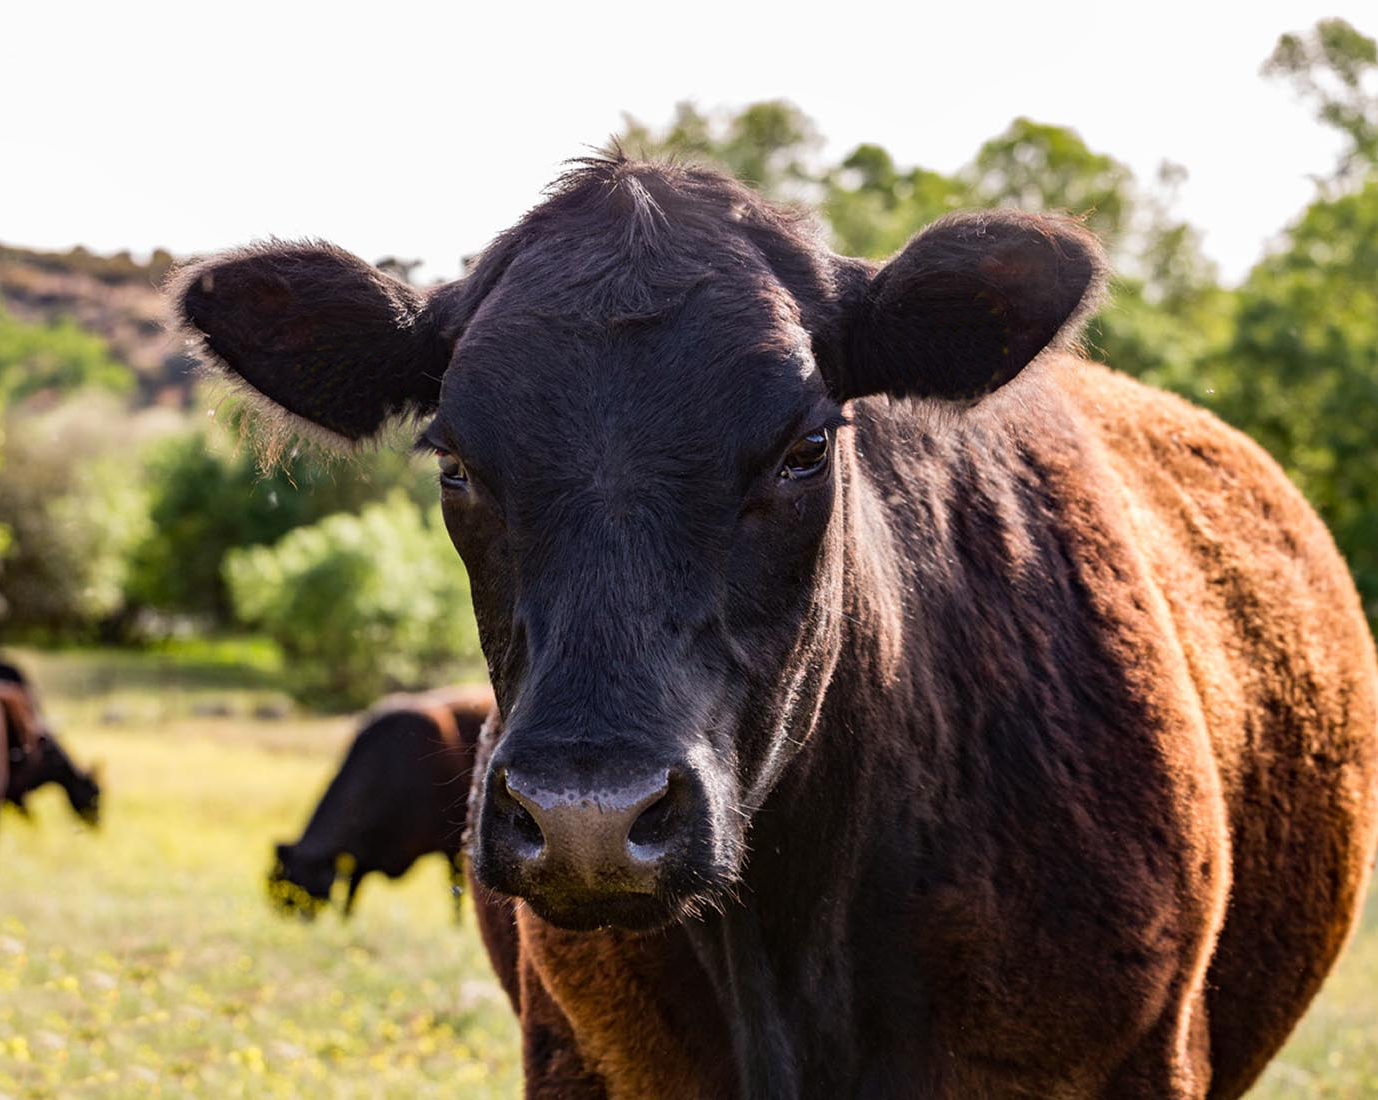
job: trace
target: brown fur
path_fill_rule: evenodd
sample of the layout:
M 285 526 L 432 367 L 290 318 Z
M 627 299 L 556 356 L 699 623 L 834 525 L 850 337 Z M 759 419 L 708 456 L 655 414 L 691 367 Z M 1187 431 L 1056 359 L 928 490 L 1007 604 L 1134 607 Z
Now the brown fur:
M 493 710 L 494 701 L 491 689 L 485 685 L 468 685 L 442 688 L 420 693 L 402 693 L 382 698 L 368 713 L 366 721 L 397 710 L 421 713 L 433 722 L 442 741 L 448 746 L 469 756 L 473 754 L 477 732 Z
M 38 749 L 39 725 L 29 690 L 22 684 L 0 681 L 0 794 L 8 790 L 12 765 L 25 759 Z
M 951 994 L 965 1007 L 941 1023 L 928 1090 L 915 1081 L 913 1095 L 971 1098 L 1005 1096 L 1199 1096 L 1227 1100 L 1241 1096 L 1289 1034 L 1340 950 L 1361 904 L 1378 828 L 1378 701 L 1373 647 L 1347 572 L 1322 524 L 1272 462 L 1249 440 L 1184 402 L 1087 363 L 1064 360 L 1007 404 L 1051 405 L 1063 415 L 1034 417 L 1038 430 L 1022 434 L 1079 578 L 1150 724 L 1105 746 L 1121 757 L 1122 792 L 1106 791 L 1116 760 L 1095 776 L 1065 774 L 1061 799 L 1086 815 L 1081 826 L 1101 839 L 1130 905 L 1153 915 L 1157 943 L 1126 945 L 1116 973 L 1092 964 L 1111 928 L 1079 925 L 1078 903 L 1062 898 L 1056 924 L 1028 924 L 1007 875 L 1035 890 L 1040 870 L 1036 847 L 1010 855 L 1007 868 L 967 852 L 973 882 L 938 888 L 928 917 L 912 931 L 927 966 L 961 981 Z M 545 1099 L 737 1096 L 723 1023 L 679 927 L 640 938 L 613 931 L 582 934 L 554 930 L 520 904 L 481 894 L 480 921 L 507 928 L 508 953 L 489 950 L 510 987 L 519 984 L 529 1095 Z M 1121 1064 L 1103 1059 L 1071 1074 L 1080 1052 L 1057 1044 L 1122 1033 Z M 1114 799 L 1147 799 L 1151 810 L 1120 821 Z M 1145 822 L 1142 844 L 1119 832 L 1136 818 Z M 1041 1084 L 1026 1069 L 1030 1060 L 1047 1063 L 1051 1075 Z M 1158 873 L 1165 859 L 1178 869 L 1165 879 Z
M 1314 995 L 1347 936 L 1371 867 L 1375 832 L 1374 651 L 1347 573 L 1326 530 L 1301 496 L 1252 442 L 1178 399 L 1142 389 L 1103 371 L 1086 370 L 1082 380 L 1082 405 L 1108 447 L 1110 464 L 1124 485 L 1133 536 L 1165 600 L 1209 733 L 1229 827 L 1232 889 L 1227 919 L 1212 956 L 1206 1001 L 1217 1053 L 1216 1074 L 1223 1081 L 1252 1081 Z

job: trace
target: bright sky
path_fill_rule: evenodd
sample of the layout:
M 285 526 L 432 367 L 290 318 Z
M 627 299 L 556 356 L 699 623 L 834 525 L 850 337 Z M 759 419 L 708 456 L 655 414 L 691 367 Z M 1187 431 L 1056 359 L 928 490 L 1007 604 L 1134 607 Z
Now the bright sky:
M 1378 9 L 1371 0 L 1193 0 L 913 4 L 856 0 L 824 6 L 685 0 L 675 3 L 331 3 L 45 2 L 0 4 L 0 242 L 40 247 L 202 252 L 269 235 L 329 238 L 371 260 L 390 254 L 426 260 L 425 274 L 445 276 L 534 203 L 561 163 L 619 129 L 624 111 L 657 125 L 686 97 L 706 108 L 787 96 L 815 119 L 837 157 L 864 139 L 886 145 L 899 162 L 952 172 L 1017 115 L 1075 127 L 1092 148 L 1123 159 L 1146 181 L 1165 157 L 1189 169 L 1177 211 L 1205 231 L 1205 247 L 1229 280 L 1238 279 L 1313 193 L 1309 176 L 1330 170 L 1339 146 L 1285 87 L 1258 74 L 1278 35 L 1339 14 L 1370 35 L 1378 31 Z

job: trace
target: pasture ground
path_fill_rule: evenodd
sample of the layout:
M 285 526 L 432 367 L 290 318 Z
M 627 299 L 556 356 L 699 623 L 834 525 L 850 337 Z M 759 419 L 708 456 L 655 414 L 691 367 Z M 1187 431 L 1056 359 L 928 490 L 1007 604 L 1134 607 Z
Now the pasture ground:
M 304 717 L 269 722 L 237 717 L 272 699 L 268 675 L 237 677 L 213 661 L 186 670 L 155 660 L 22 654 L 44 691 L 45 702 L 78 762 L 104 761 L 104 824 L 95 832 L 79 827 L 60 793 L 51 789 L 32 799 L 33 824 L 8 810 L 0 822 L 0 1096 L 15 1100 L 148 1097 L 421 1098 L 510 1099 L 521 1091 L 516 1029 L 507 1000 L 492 977 L 468 906 L 456 925 L 443 860 L 424 860 L 399 884 L 376 877 L 365 882 L 351 923 L 326 912 L 313 925 L 278 916 L 267 904 L 264 883 L 274 840 L 295 838 L 353 730 L 353 719 Z M 224 708 L 235 715 L 195 717 L 193 711 Z
M 100 653 L 20 654 L 43 688 L 47 708 L 80 763 L 105 762 L 105 822 L 96 833 L 79 827 L 56 790 L 34 798 L 32 825 L 7 810 L 0 822 L 0 1100 L 107 1098 L 455 1098 L 493 1100 L 520 1096 L 516 1027 L 477 938 L 471 911 L 456 925 L 440 859 L 422 862 L 401 884 L 370 878 L 350 924 L 327 912 L 312 925 L 281 918 L 267 905 L 263 882 L 274 840 L 295 837 L 353 730 L 353 719 L 303 716 L 255 720 L 255 707 L 280 701 L 272 655 L 248 645 L 176 657 Z M 1378 900 L 1371 900 L 1361 928 L 1316 1004 L 1249 1100 L 1364 1100 L 1378 1096 Z

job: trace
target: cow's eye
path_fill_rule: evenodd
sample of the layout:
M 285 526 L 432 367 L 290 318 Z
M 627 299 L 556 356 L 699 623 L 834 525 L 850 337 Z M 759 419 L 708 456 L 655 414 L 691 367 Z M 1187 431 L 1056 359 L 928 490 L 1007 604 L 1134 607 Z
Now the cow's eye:
M 779 471 L 779 478 L 790 480 L 797 480 L 811 477 L 816 475 L 826 468 L 829 456 L 829 440 L 827 431 L 820 429 L 809 433 L 798 440 L 787 454 Z
M 436 456 L 442 485 L 455 488 L 465 487 L 468 482 L 468 472 L 462 460 L 452 452 L 437 449 Z

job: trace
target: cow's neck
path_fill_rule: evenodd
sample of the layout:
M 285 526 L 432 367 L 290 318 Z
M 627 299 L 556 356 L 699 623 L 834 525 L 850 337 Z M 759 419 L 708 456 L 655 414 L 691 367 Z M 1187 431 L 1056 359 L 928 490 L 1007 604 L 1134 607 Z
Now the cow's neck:
M 868 920 L 868 902 L 857 903 L 876 864 L 873 830 L 895 817 L 878 804 L 891 784 L 881 774 L 888 766 L 883 748 L 862 735 L 870 724 L 885 721 L 886 693 L 876 691 L 877 684 L 895 684 L 903 644 L 900 588 L 908 581 L 893 568 L 897 558 L 880 498 L 853 468 L 841 502 L 848 558 L 842 652 L 816 725 L 753 820 L 750 859 L 742 887 L 720 913 L 690 924 L 691 936 L 714 985 L 733 1036 L 743 1096 L 771 1100 L 842 1094 L 864 1073 L 864 1054 L 857 1046 L 857 983 L 875 939 L 857 925 Z
M 762 1100 L 797 1100 L 802 1067 L 799 1021 L 784 1000 L 781 977 L 775 966 L 776 952 L 766 936 L 757 906 L 732 904 L 708 920 L 691 923 L 691 939 L 713 983 L 733 1040 L 741 1095 Z

